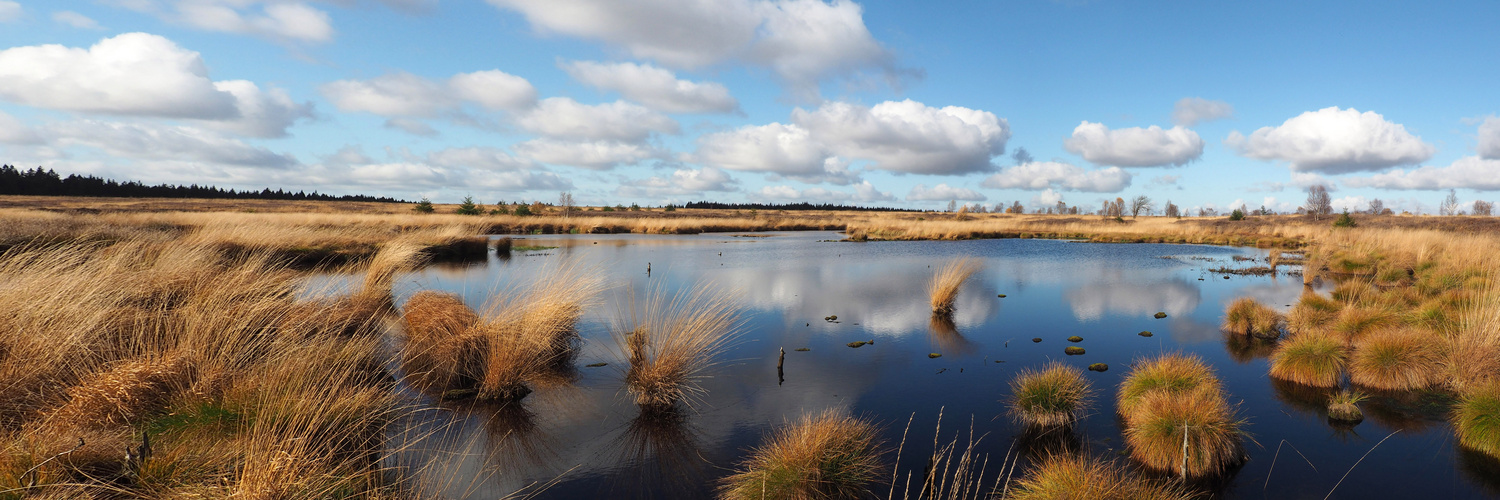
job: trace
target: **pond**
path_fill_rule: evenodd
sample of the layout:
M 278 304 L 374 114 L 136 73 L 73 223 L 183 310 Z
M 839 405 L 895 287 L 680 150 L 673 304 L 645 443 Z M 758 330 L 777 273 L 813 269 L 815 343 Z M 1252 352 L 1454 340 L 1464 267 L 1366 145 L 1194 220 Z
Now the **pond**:
M 1305 291 L 1300 276 L 1229 276 L 1208 269 L 1244 265 L 1233 257 L 1265 259 L 1265 250 L 1192 245 L 1112 244 L 1023 239 L 848 243 L 831 231 L 739 235 L 538 235 L 514 240 L 530 248 L 469 265 L 431 267 L 403 276 L 397 287 L 397 304 L 421 289 L 460 293 L 473 308 L 565 261 L 597 266 L 613 284 L 579 326 L 583 341 L 575 383 L 539 389 L 525 398 L 520 408 L 433 402 L 412 390 L 411 397 L 433 406 L 392 431 L 398 451 L 386 461 L 414 473 L 426 492 L 450 498 L 494 498 L 544 484 L 540 498 L 712 498 L 714 485 L 771 430 L 804 414 L 839 407 L 882 424 L 884 441 L 893 449 L 905 439 L 898 484 L 911 472 L 919 482 L 936 437 L 941 442 L 984 436 L 976 448 L 998 465 L 1024 429 L 1006 414 L 1009 381 L 1018 370 L 1057 361 L 1081 367 L 1106 362 L 1107 372 L 1086 372 L 1096 392 L 1091 410 L 1074 428 L 1076 444 L 1096 454 L 1124 460 L 1121 425 L 1114 409 L 1115 390 L 1136 358 L 1181 350 L 1211 363 L 1247 424 L 1249 461 L 1207 490 L 1218 498 L 1322 498 L 1338 484 L 1334 498 L 1483 498 L 1500 494 L 1500 466 L 1456 449 L 1440 395 L 1376 398 L 1362 404 L 1368 418 L 1353 428 L 1329 424 L 1320 395 L 1273 382 L 1267 375 L 1269 347 L 1226 336 L 1218 327 L 1228 302 L 1247 295 L 1284 310 Z M 643 418 L 624 388 L 624 362 L 610 332 L 630 290 L 685 290 L 703 282 L 733 289 L 745 321 L 739 340 L 721 356 L 692 407 L 673 418 Z M 964 255 L 981 259 L 985 268 L 962 288 L 951 324 L 931 321 L 926 284 L 939 264 Z M 785 348 L 784 376 L 778 377 L 777 356 Z M 1083 347 L 1084 355 L 1064 355 L 1065 346 Z M 872 340 L 873 344 L 851 349 L 849 342 Z M 984 484 L 996 481 L 992 464 Z

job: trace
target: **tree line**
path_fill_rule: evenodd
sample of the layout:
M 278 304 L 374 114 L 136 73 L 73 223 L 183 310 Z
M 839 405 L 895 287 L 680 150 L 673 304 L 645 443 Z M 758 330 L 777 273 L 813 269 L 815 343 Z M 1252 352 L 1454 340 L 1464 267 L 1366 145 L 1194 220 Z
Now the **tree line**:
M 29 170 L 4 165 L 0 167 L 0 195 L 162 198 L 266 199 L 275 200 L 347 201 L 401 203 L 406 201 L 392 198 L 361 195 L 329 195 L 316 192 L 292 191 L 264 189 L 260 191 L 227 189 L 210 186 L 158 184 L 148 185 L 135 181 L 122 182 L 93 176 L 83 176 L 72 174 L 64 177 L 52 170 L 39 167 Z
M 806 202 L 778 204 L 754 203 L 728 203 L 704 201 L 686 203 L 682 208 L 693 209 L 723 209 L 746 210 L 778 210 L 801 211 L 813 210 L 826 211 L 867 211 L 890 212 L 917 212 L 922 210 L 885 207 L 871 207 L 825 203 L 821 204 L 814 204 Z

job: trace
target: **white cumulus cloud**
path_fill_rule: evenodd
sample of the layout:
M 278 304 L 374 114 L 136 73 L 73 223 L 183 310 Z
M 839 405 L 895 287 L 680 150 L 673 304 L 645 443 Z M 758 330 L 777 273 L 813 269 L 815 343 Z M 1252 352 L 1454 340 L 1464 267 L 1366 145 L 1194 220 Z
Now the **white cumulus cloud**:
M 1349 187 L 1368 187 L 1398 190 L 1441 190 L 1462 188 L 1491 191 L 1500 189 L 1500 159 L 1488 159 L 1474 156 L 1460 158 L 1446 167 L 1422 166 L 1411 170 L 1399 169 L 1369 177 L 1346 178 L 1344 182 Z
M 986 188 L 1035 190 L 1058 189 L 1071 191 L 1113 193 L 1120 192 L 1131 184 L 1132 175 L 1118 167 L 1089 170 L 1071 164 L 1056 162 L 1033 162 L 1010 167 L 985 179 L 981 185 Z
M 312 115 L 312 104 L 295 102 L 281 89 L 264 90 L 250 81 L 236 80 L 214 82 L 209 79 L 206 65 L 199 53 L 184 49 L 164 37 L 143 33 L 127 33 L 103 40 L 86 49 L 55 45 L 23 46 L 0 51 L 0 98 L 14 103 L 49 109 L 92 113 L 204 120 L 211 127 L 259 137 L 279 137 L 296 121 Z
M 444 80 L 436 80 L 403 72 L 392 73 L 366 80 L 341 80 L 324 84 L 320 91 L 342 111 L 365 112 L 387 117 L 434 117 L 459 111 L 464 102 L 471 102 L 486 109 L 518 111 L 528 109 L 536 103 L 537 92 L 532 84 L 523 78 L 495 70 L 461 73 Z
M 619 47 L 632 56 L 654 60 L 672 67 L 693 68 L 731 61 L 742 61 L 765 66 L 787 85 L 789 91 L 800 98 L 815 98 L 819 82 L 833 77 L 852 78 L 871 71 L 891 79 L 899 79 L 900 71 L 893 66 L 893 56 L 871 35 L 863 20 L 861 6 L 849 0 L 791 0 L 487 0 L 494 6 L 520 12 L 541 35 L 554 34 L 597 40 Z
M 1135 127 L 1111 130 L 1103 124 L 1084 121 L 1074 129 L 1072 137 L 1064 142 L 1066 149 L 1095 164 L 1128 167 L 1182 166 L 1202 156 L 1204 143 L 1197 133 L 1181 126 L 1165 129 L 1155 126 L 1144 128 Z
M 599 89 L 616 91 L 626 99 L 640 103 L 655 110 L 670 113 L 728 113 L 739 109 L 739 104 L 724 85 L 714 82 L 695 82 L 679 79 L 671 71 L 650 65 L 625 62 L 611 64 L 588 61 L 577 61 L 564 64 L 563 69 L 579 82 Z
M 730 170 L 767 173 L 808 183 L 825 182 L 842 185 L 858 182 L 858 175 L 848 169 L 848 163 L 833 155 L 828 147 L 813 139 L 809 131 L 796 125 L 772 123 L 765 125 L 748 125 L 734 130 L 709 134 L 699 137 L 697 153 L 688 156 L 689 160 L 713 165 Z
M 1486 159 L 1500 159 L 1500 117 L 1490 116 L 1485 119 L 1478 128 L 1477 152 L 1480 157 Z
M 1178 126 L 1191 127 L 1203 122 L 1225 119 L 1233 117 L 1234 111 L 1233 106 L 1226 102 L 1213 100 L 1209 100 L 1197 97 L 1182 98 L 1175 104 L 1173 112 L 1173 123 Z
M 694 195 L 709 191 L 718 192 L 734 191 L 738 189 L 738 181 L 734 179 L 725 171 L 712 167 L 705 167 L 696 170 L 684 168 L 674 171 L 670 177 L 652 177 L 645 179 L 625 182 L 615 190 L 617 195 L 627 197 L 658 197 Z
M 642 141 L 653 132 L 675 134 L 680 131 L 678 123 L 667 116 L 639 105 L 623 101 L 593 105 L 582 104 L 569 98 L 555 97 L 541 100 L 536 107 L 517 118 L 518 124 L 528 131 L 550 137 L 590 140 Z
M 972 189 L 952 187 L 941 183 L 930 188 L 923 184 L 915 185 L 906 197 L 906 201 L 949 201 L 953 200 L 964 201 L 986 201 L 986 196 Z
M 532 160 L 547 164 L 571 166 L 596 170 L 608 170 L 617 166 L 635 164 L 648 159 L 664 157 L 663 152 L 644 144 L 605 140 L 593 141 L 578 141 L 541 138 L 518 143 L 513 148 L 521 155 Z
M 1295 171 L 1337 174 L 1363 171 L 1377 171 L 1395 166 L 1416 164 L 1427 160 L 1434 154 L 1435 148 L 1407 131 L 1404 126 L 1387 120 L 1378 113 L 1331 107 L 1303 113 L 1286 121 L 1278 127 L 1262 127 L 1246 137 L 1237 131 L 1231 133 L 1225 142 L 1243 156 L 1254 159 L 1287 161 Z
M 334 32 L 329 15 L 302 2 L 288 1 L 224 0 L 179 0 L 171 4 L 172 9 L 158 11 L 165 19 L 201 30 L 252 35 L 275 40 L 303 42 L 326 42 L 333 38 Z
M 810 112 L 799 108 L 793 111 L 792 118 L 795 124 L 809 131 L 811 137 L 842 157 L 872 161 L 877 169 L 901 173 L 956 175 L 993 170 L 991 158 L 1004 152 L 1010 133 L 1008 122 L 989 112 L 954 106 L 936 108 L 911 100 L 887 101 L 871 107 L 843 102 L 829 102 Z

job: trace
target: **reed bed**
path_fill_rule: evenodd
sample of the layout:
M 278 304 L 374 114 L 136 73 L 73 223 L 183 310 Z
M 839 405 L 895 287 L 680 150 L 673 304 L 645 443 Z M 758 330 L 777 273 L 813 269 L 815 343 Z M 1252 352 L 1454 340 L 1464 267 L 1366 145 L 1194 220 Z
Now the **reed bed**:
M 1221 329 L 1231 332 L 1263 339 L 1273 340 L 1280 337 L 1286 328 L 1286 320 L 1280 313 L 1253 298 L 1243 297 L 1232 302 L 1227 308 Z
M 727 292 L 704 284 L 669 296 L 659 290 L 649 291 L 639 308 L 632 296 L 628 314 L 623 314 L 615 328 L 615 337 L 628 362 L 625 380 L 627 388 L 640 406 L 653 408 L 670 407 L 680 402 L 690 402 L 703 391 L 699 382 L 716 363 L 718 355 L 733 345 L 743 322 L 735 308 L 733 297 Z
M 1066 425 L 1075 421 L 1086 407 L 1091 397 L 1090 384 L 1080 369 L 1058 362 L 1053 362 L 1039 370 L 1023 369 L 1010 383 L 1012 395 L 1009 406 L 1010 412 L 1015 419 L 1030 426 L 1051 427 Z
M 1101 499 L 1166 500 L 1184 500 L 1196 497 L 1176 484 L 1147 479 L 1130 472 L 1119 463 L 1084 454 L 1058 454 L 1049 456 L 1029 468 L 1023 477 L 1014 482 L 1013 488 L 1004 498 L 1016 500 Z
M 940 317 L 947 317 L 952 315 L 956 298 L 964 283 L 982 268 L 980 260 L 972 258 L 958 258 L 950 261 L 940 266 L 929 283 L 928 290 L 933 314 Z
M 860 498 L 872 496 L 871 486 L 881 477 L 880 448 L 877 440 L 878 428 L 870 422 L 849 416 L 836 408 L 816 415 L 810 414 L 775 431 L 742 462 L 733 473 L 722 480 L 718 497 L 728 500 L 774 498 L 783 499 Z

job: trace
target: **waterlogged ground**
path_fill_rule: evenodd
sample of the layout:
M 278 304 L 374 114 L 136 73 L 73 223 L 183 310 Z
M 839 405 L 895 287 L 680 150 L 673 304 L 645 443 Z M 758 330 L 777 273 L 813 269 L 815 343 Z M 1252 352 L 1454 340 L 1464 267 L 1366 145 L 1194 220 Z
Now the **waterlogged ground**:
M 475 307 L 567 259 L 600 267 L 616 285 L 580 326 L 584 342 L 575 383 L 538 388 L 519 409 L 442 403 L 393 430 L 399 449 L 387 462 L 425 479 L 424 489 L 454 498 L 495 498 L 537 484 L 551 484 L 541 498 L 709 498 L 714 484 L 769 430 L 796 416 L 839 406 L 884 424 L 884 438 L 894 449 L 911 423 L 897 483 L 919 482 L 942 414 L 941 440 L 944 444 L 973 428 L 990 460 L 985 484 L 994 484 L 998 466 L 1020 437 L 1021 428 L 1004 415 L 1008 383 L 1016 371 L 1055 360 L 1079 366 L 1107 362 L 1106 373 L 1086 372 L 1097 390 L 1093 410 L 1074 430 L 1077 445 L 1101 454 L 1122 454 L 1121 428 L 1113 407 L 1114 391 L 1133 359 L 1162 352 L 1187 351 L 1209 360 L 1248 424 L 1250 461 L 1211 491 L 1219 498 L 1324 498 L 1340 481 L 1333 498 L 1482 498 L 1500 495 L 1500 466 L 1456 450 L 1438 397 L 1379 398 L 1362 404 L 1368 419 L 1352 429 L 1328 424 L 1319 394 L 1283 387 L 1266 377 L 1269 347 L 1232 341 L 1217 329 L 1225 306 L 1239 296 L 1252 296 L 1278 306 L 1291 305 L 1304 290 L 1299 276 L 1223 277 L 1207 269 L 1248 266 L 1232 256 L 1264 258 L 1262 250 L 1188 245 L 1102 244 L 1046 240 L 838 243 L 835 232 L 687 236 L 609 235 L 534 236 L 515 244 L 558 248 L 520 251 L 470 266 L 433 267 L 401 278 L 397 302 L 424 288 L 457 292 Z M 642 416 L 623 388 L 623 358 L 614 347 L 609 327 L 624 309 L 626 291 L 663 287 L 670 292 L 704 282 L 735 289 L 746 321 L 740 341 L 725 353 L 692 409 L 674 418 Z M 930 322 L 926 284 L 937 265 L 959 255 L 982 258 L 985 268 L 961 292 L 953 325 Z M 783 381 L 778 379 L 776 357 L 782 347 L 787 351 Z M 1086 348 L 1084 356 L 1063 355 L 1069 344 Z M 875 342 L 856 349 L 845 345 L 860 340 Z

